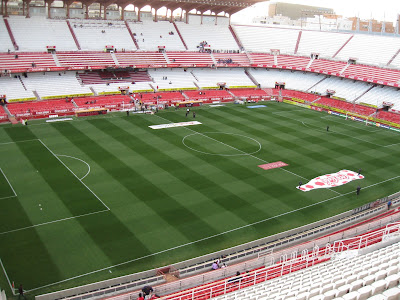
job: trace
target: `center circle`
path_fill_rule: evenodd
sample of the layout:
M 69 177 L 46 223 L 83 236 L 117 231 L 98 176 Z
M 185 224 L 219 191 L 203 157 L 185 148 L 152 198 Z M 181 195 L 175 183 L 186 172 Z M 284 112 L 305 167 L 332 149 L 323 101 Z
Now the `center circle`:
M 234 133 L 214 132 L 203 132 L 201 133 L 197 132 L 185 136 L 182 140 L 183 145 L 193 151 L 203 154 L 221 156 L 241 156 L 254 154 L 260 151 L 262 146 L 256 139 L 243 135 Z M 210 149 L 215 147 L 215 153 Z

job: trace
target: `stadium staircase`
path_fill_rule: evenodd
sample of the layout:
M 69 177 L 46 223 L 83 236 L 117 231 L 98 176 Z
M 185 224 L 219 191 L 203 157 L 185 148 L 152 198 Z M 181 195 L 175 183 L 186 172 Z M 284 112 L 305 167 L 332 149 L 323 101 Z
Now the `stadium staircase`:
M 297 54 L 300 42 L 301 40 L 302 32 L 300 29 L 298 36 L 294 51 L 294 54 Z
M 257 80 L 255 78 L 248 70 L 249 69 L 245 69 L 244 72 L 253 83 L 258 87 L 260 87 L 261 86 Z
M 67 24 L 68 27 L 73 38 L 75 43 L 78 50 L 81 50 L 81 47 L 78 40 L 72 27 L 69 20 L 66 20 Z
M 41 100 L 41 98 L 39 94 L 38 94 L 36 90 L 34 90 L 32 91 L 35 96 L 37 100 Z
M 239 49 L 243 50 L 244 49 L 243 45 L 238 37 L 236 33 L 231 25 L 228 26 L 230 27 L 228 27 L 231 33 L 239 48 Z
M 9 35 L 15 50 L 19 50 L 19 46 L 18 46 L 14 36 L 11 29 L 10 25 L 7 18 L 3 18 L 4 20 L 5 25 L 7 29 L 7 31 Z
M 348 62 L 348 65 L 347 63 L 339 73 L 341 76 L 343 74 L 350 65 Z
M 351 35 L 347 41 L 342 45 L 332 57 L 333 58 L 335 58 L 340 52 L 351 40 L 354 36 L 355 35 Z
M 129 25 L 127 21 L 125 20 L 124 22 L 127 29 L 137 49 L 139 50 L 140 48 L 133 34 Z
M 354 99 L 353 98 L 353 102 L 355 102 L 365 95 L 366 94 L 375 87 L 374 85 L 370 87 L 360 95 Z
M 119 63 L 117 58 L 114 52 L 112 52 L 111 54 L 110 52 L 112 59 L 113 59 L 116 66 L 119 66 Z
M 393 61 L 399 54 L 400 52 L 400 47 L 396 52 L 391 58 L 386 65 L 387 66 L 389 66 Z
M 162 53 L 167 63 L 167 64 L 171 64 L 171 62 L 168 57 L 166 53 L 164 52 Z
M 188 50 L 187 44 L 185 42 L 182 35 L 179 30 L 175 22 L 172 22 L 175 28 L 175 29 L 179 36 L 181 40 L 183 45 L 184 45 L 185 49 Z
M 326 79 L 328 77 L 325 77 L 323 78 L 313 85 L 306 90 L 306 92 L 312 91 L 312 89 Z
M 217 61 L 214 56 L 213 53 L 210 53 L 210 55 L 214 65 L 217 65 Z
M 52 56 L 55 63 L 57 67 L 62 67 L 60 63 L 56 54 L 54 53 L 52 53 Z

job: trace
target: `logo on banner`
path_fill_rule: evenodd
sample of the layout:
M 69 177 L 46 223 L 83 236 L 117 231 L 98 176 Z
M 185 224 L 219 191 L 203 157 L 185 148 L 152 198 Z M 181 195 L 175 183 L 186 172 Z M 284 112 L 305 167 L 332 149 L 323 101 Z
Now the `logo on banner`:
M 323 175 L 313 179 L 307 183 L 296 188 L 306 192 L 315 189 L 326 188 L 330 188 L 338 186 L 343 185 L 351 181 L 360 179 L 364 179 L 364 176 L 356 172 L 351 171 L 347 170 L 341 170 L 336 173 L 329 174 Z

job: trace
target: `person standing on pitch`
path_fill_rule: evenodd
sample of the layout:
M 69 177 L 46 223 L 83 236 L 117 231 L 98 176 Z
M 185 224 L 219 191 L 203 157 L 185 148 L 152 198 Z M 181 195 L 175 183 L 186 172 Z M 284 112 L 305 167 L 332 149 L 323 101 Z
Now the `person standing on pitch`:
M 329 124 L 326 128 L 326 131 L 329 132 Z
M 361 188 L 359 185 L 356 190 L 356 194 L 359 195 L 360 193 Z
M 298 188 L 300 189 L 301 185 L 302 185 L 302 181 L 300 181 L 299 184 Z
M 362 169 L 359 169 L 358 172 L 357 176 L 361 174 Z
M 22 296 L 25 300 L 27 298 L 25 297 L 23 287 L 21 283 L 18 289 L 19 293 L 18 299 L 20 299 Z
M 194 110 L 193 113 L 193 118 L 196 118 L 196 114 Z

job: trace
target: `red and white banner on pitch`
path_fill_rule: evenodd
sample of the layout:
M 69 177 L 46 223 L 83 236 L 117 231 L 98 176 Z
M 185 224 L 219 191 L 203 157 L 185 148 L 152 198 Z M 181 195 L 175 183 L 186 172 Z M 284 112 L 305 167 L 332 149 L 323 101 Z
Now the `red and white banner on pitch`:
M 347 170 L 341 170 L 336 173 L 329 174 L 323 175 L 313 179 L 307 183 L 303 185 L 296 187 L 303 191 L 309 191 L 314 189 L 325 188 L 330 188 L 342 185 L 354 180 L 363 179 L 364 176 L 355 172 Z

